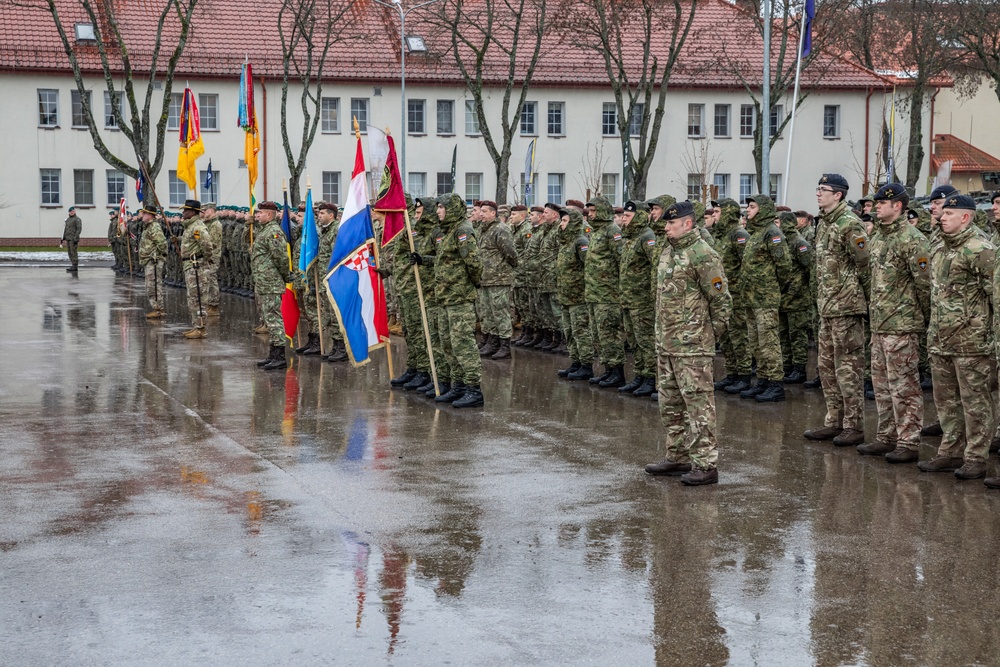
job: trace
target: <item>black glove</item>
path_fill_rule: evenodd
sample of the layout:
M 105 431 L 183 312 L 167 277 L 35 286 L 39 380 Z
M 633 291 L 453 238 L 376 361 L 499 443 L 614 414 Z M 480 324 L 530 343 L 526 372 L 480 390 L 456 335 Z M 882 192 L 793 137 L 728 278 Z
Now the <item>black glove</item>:
M 411 265 L 422 265 L 423 261 L 421 255 L 415 252 L 411 252 L 409 256 L 410 261 Z

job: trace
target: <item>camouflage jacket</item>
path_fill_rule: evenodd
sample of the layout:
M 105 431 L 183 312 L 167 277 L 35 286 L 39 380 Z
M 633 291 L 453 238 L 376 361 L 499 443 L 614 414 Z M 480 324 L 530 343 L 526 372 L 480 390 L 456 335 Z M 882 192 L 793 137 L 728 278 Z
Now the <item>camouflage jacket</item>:
M 759 211 L 752 220 L 748 220 L 749 239 L 744 248 L 738 292 L 741 296 L 743 305 L 748 308 L 780 308 L 782 294 L 801 285 L 801 277 L 794 272 L 788 247 L 783 234 L 774 221 L 775 215 L 773 202 L 765 196 L 758 196 Z
M 526 262 L 526 251 L 532 232 L 532 225 L 527 217 L 522 222 L 512 229 L 512 236 L 515 250 L 518 257 L 518 264 L 514 271 L 514 287 L 527 287 L 529 283 Z
M 569 212 L 570 221 L 565 229 L 559 229 L 559 237 L 562 244 L 559 249 L 557 260 L 557 278 L 558 296 L 560 303 L 564 306 L 574 306 L 584 304 L 585 280 L 585 264 L 589 246 L 589 240 L 584 232 L 585 227 L 582 214 L 574 209 Z
M 621 304 L 623 308 L 635 310 L 651 310 L 655 302 L 654 292 L 652 288 L 653 270 L 657 262 L 655 235 L 648 225 L 648 213 L 640 210 L 636 212 L 632 221 L 622 229 L 623 239 L 619 269 L 619 286 L 621 297 Z
M 810 309 L 815 301 L 811 288 L 815 263 L 812 245 L 799 233 L 796 227 L 797 223 L 794 215 L 788 212 L 783 212 L 779 217 L 781 230 L 785 236 L 786 243 L 791 255 L 792 270 L 798 276 L 798 280 L 791 284 L 782 295 L 780 307 L 781 311 L 797 311 Z
M 138 254 L 139 264 L 144 266 L 149 263 L 162 261 L 166 258 L 167 250 L 167 242 L 159 220 L 154 219 L 146 223 L 143 229 L 139 245 Z
M 434 207 L 426 207 L 425 212 L 416 222 L 414 230 L 415 237 L 414 241 L 416 250 L 422 257 L 422 264 L 418 267 L 425 303 L 428 308 L 437 306 L 438 302 L 435 293 L 435 284 L 434 264 L 438 247 L 445 237 L 439 223 Z
M 539 287 L 541 278 L 540 273 L 539 262 L 546 229 L 545 225 L 540 224 L 530 228 L 526 235 L 527 239 L 523 259 L 519 266 L 523 268 L 523 274 L 526 286 L 537 289 Z
M 600 196 L 596 198 L 598 204 L 591 224 L 592 230 L 585 269 L 585 303 L 620 305 L 619 284 L 620 276 L 619 267 L 622 239 L 622 231 L 613 221 L 614 211 L 605 197 Z
M 869 316 L 871 332 L 881 334 L 919 333 L 925 331 L 930 307 L 929 301 L 931 272 L 930 266 L 929 243 L 922 233 L 910 224 L 905 215 L 888 224 L 879 224 L 877 234 L 873 234 L 870 244 L 871 261 L 871 287 Z
M 715 356 L 716 341 L 725 333 L 732 308 L 732 302 L 719 256 L 702 238 L 696 228 L 678 239 L 670 240 L 659 259 L 656 284 L 657 288 L 655 331 L 658 353 L 673 356 Z
M 483 264 L 481 286 L 511 286 L 514 282 L 514 270 L 518 264 L 518 257 L 514 244 L 514 240 L 508 225 L 497 219 L 483 224 L 478 241 L 479 245 L 479 253 Z
M 222 224 L 218 216 L 216 216 L 204 222 L 212 241 L 213 250 L 212 251 L 212 262 L 218 266 L 221 259 L 223 248 L 223 229 Z
M 930 321 L 928 327 L 928 352 L 944 356 L 970 356 L 993 355 L 992 304 L 995 258 L 996 254 L 994 246 L 983 238 L 978 228 L 971 224 L 968 228 L 954 235 L 941 234 L 942 248 L 933 256 L 931 265 L 932 281 L 930 304 Z
M 539 290 L 544 293 L 553 293 L 557 291 L 557 259 L 560 246 L 559 224 L 558 220 L 553 223 L 549 223 L 542 226 L 545 230 L 537 262 L 539 279 Z
M 841 202 L 835 209 L 821 216 L 816 233 L 815 253 L 816 259 L 817 303 L 819 317 L 837 317 L 867 314 L 867 293 L 869 281 L 869 253 L 868 240 L 863 221 L 853 214 L 845 202 Z
M 211 260 L 214 253 L 214 249 L 211 237 L 202 221 L 196 217 L 182 221 L 183 231 L 180 250 L 185 269 L 191 265 L 193 257 L 197 259 L 201 265 Z
M 82 221 L 80 217 L 74 214 L 65 220 L 64 231 L 62 237 L 62 241 L 78 243 L 81 237 L 82 231 Z
M 325 227 L 321 226 L 317 223 L 318 237 L 317 257 L 316 262 L 317 271 L 315 275 L 311 270 L 307 278 L 308 282 L 311 289 L 315 289 L 313 282 L 317 275 L 320 281 L 320 289 L 321 293 L 324 291 L 323 282 L 327 273 L 329 272 L 329 264 L 339 228 L 339 221 L 335 220 Z M 401 237 L 397 235 L 397 239 Z
M 435 262 L 435 289 L 438 302 L 440 306 L 451 306 L 466 303 L 475 302 L 483 268 L 473 227 L 466 218 L 466 207 L 463 199 L 458 194 L 453 194 L 448 197 L 446 208 L 446 217 L 441 226 L 444 233 L 442 241 L 438 244 Z
M 286 283 L 291 282 L 292 272 L 289 267 L 286 238 L 276 219 L 254 229 L 254 241 L 251 251 L 251 269 L 253 277 L 254 289 L 258 294 L 267 295 L 280 294 L 284 292 Z
M 743 253 L 751 235 L 740 225 L 740 206 L 735 200 L 725 199 L 720 202 L 721 212 L 720 221 L 716 224 L 715 229 L 719 229 L 719 238 L 716 248 L 721 257 L 730 292 L 742 308 L 742 302 L 739 290 Z

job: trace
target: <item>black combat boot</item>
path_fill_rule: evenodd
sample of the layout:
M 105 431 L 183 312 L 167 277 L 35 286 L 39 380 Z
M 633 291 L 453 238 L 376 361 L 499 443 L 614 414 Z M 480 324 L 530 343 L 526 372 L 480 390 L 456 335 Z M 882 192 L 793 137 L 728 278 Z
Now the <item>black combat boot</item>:
M 302 354 L 313 345 L 315 334 L 309 333 L 305 344 L 294 349 L 295 354 Z
M 553 332 L 550 330 L 540 330 L 536 335 L 534 340 L 526 346 L 535 349 L 542 349 L 552 341 Z
M 805 369 L 805 365 L 793 365 L 789 373 L 787 373 L 783 379 L 783 383 L 788 384 L 801 384 L 805 382 L 806 378 Z
M 785 401 L 785 392 L 783 383 L 776 381 L 767 381 L 767 386 L 764 391 L 756 396 L 755 400 L 759 402 L 778 402 Z
M 513 343 L 514 346 L 522 346 L 533 339 L 534 335 L 533 327 L 526 325 L 522 328 L 522 330 L 520 335 Z
M 624 385 L 618 388 L 618 393 L 631 393 L 638 389 L 642 384 L 644 380 L 644 376 L 636 375 L 631 381 Z
M 321 354 L 321 347 L 319 333 L 309 333 L 309 342 L 306 348 L 301 352 L 302 356 L 315 356 Z
M 417 374 L 416 370 L 408 367 L 404 372 L 404 373 L 396 378 L 391 379 L 390 385 L 394 387 L 401 387 L 410 381 Z
M 739 394 L 749 388 L 750 388 L 750 375 L 739 375 L 735 382 L 725 387 L 724 392 L 731 394 Z
M 480 407 L 484 405 L 484 399 L 479 385 L 470 385 L 466 390 L 463 396 L 451 403 L 453 408 L 461 408 Z
M 742 391 L 739 394 L 741 398 L 746 399 L 754 398 L 765 391 L 769 383 L 767 380 L 758 377 L 757 384 Z
M 873 387 L 872 379 L 867 379 L 864 381 L 865 397 L 868 400 L 875 400 L 875 395 Z
M 256 362 L 257 367 L 263 368 L 265 366 L 273 360 L 276 353 L 276 346 L 272 345 L 269 348 L 268 356 L 264 359 Z
M 651 396 L 656 390 L 656 382 L 654 377 L 645 377 L 642 385 L 633 392 L 633 395 L 637 397 L 644 397 Z
M 728 375 L 720 380 L 714 382 L 714 390 L 723 390 L 730 386 L 738 381 L 738 376 L 734 375 Z
M 569 352 L 567 345 L 567 338 L 564 336 L 560 336 L 560 342 L 558 346 L 551 351 L 555 354 L 558 354 L 564 356 L 568 356 Z
M 263 367 L 263 369 L 268 371 L 288 368 L 285 355 L 285 347 L 283 346 L 275 346 L 275 356 L 270 362 Z
M 611 374 L 603 381 L 598 383 L 598 386 L 602 388 L 611 388 L 620 387 L 625 384 L 624 365 L 619 365 L 612 368 Z
M 499 346 L 495 353 L 489 357 L 494 360 L 503 360 L 511 358 L 510 345 L 510 338 L 502 338 L 499 342 Z
M 465 394 L 467 387 L 461 380 L 453 382 L 448 392 L 435 398 L 435 403 L 451 403 L 460 398 Z
M 420 371 L 416 373 L 406 384 L 402 385 L 403 389 L 407 391 L 417 390 L 431 379 L 429 373 Z
M 451 384 L 447 381 L 438 382 L 437 392 L 435 392 L 434 382 L 430 382 L 418 389 L 418 393 L 422 393 L 429 398 L 434 398 L 438 395 L 442 395 L 451 390 Z
M 578 361 L 573 361 L 569 368 L 564 369 L 560 369 L 557 373 L 558 377 L 563 378 L 567 378 L 570 374 L 575 372 L 579 370 L 583 365 Z
M 557 330 L 552 333 L 552 340 L 548 343 L 540 347 L 541 350 L 548 352 L 552 352 L 560 346 L 562 342 L 562 333 Z
M 585 365 L 581 364 L 580 368 L 568 374 L 567 379 L 572 381 L 585 380 L 590 381 L 593 377 L 593 369 L 591 364 Z
M 493 335 L 492 334 L 487 336 L 487 340 L 484 346 L 480 350 L 479 355 L 482 357 L 490 357 L 497 352 L 500 346 L 500 341 L 499 336 Z
M 814 389 L 821 388 L 821 379 L 818 375 L 814 380 L 808 380 L 802 383 L 803 388 L 808 389 Z
M 349 358 L 346 349 L 346 344 L 342 341 L 333 341 L 333 348 L 327 360 L 332 363 L 337 363 L 347 361 Z
M 592 376 L 589 380 L 589 384 L 593 384 L 596 385 L 606 380 L 612 372 L 612 367 L 606 364 L 603 373 L 599 376 Z

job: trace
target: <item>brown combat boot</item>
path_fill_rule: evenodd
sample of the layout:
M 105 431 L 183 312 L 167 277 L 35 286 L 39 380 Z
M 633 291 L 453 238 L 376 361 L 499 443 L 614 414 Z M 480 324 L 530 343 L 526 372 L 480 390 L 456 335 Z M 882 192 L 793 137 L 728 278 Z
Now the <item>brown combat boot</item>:
M 889 463 L 909 463 L 919 461 L 919 455 L 918 451 L 909 449 L 898 445 L 892 452 L 886 454 L 884 458 Z
M 698 469 L 681 476 L 681 481 L 684 485 L 693 486 L 715 484 L 718 482 L 718 470 L 714 468 L 709 470 L 704 470 Z
M 890 443 L 886 443 L 875 441 L 877 442 L 857 446 L 857 451 L 862 455 L 870 455 L 874 456 L 881 455 L 885 455 L 896 450 L 896 445 Z
M 952 457 L 937 456 L 927 461 L 922 461 L 918 463 L 918 468 L 924 472 L 952 472 L 956 471 L 963 466 L 964 462 L 963 458 Z
M 987 467 L 985 461 L 967 461 L 959 469 L 955 471 L 955 477 L 962 480 L 968 480 L 977 479 L 985 477 Z
M 211 317 L 220 317 L 220 311 L 218 306 L 212 306 L 210 305 L 206 307 L 206 316 Z
M 838 447 L 852 446 L 864 443 L 865 437 L 863 432 L 855 429 L 844 429 L 840 434 L 832 439 L 833 444 Z
M 803 436 L 807 439 L 818 441 L 822 441 L 831 440 L 842 433 L 843 429 L 838 427 L 824 427 L 808 430 L 803 433 Z
M 253 329 L 253 334 L 268 334 L 268 327 L 262 323 Z
M 207 335 L 204 329 L 205 328 L 197 327 L 185 332 L 183 335 L 186 339 L 201 339 L 206 337 Z
M 992 489 L 1000 489 L 1000 477 L 991 477 L 983 479 L 985 487 Z
M 655 475 L 661 475 L 676 476 L 691 472 L 692 468 L 691 463 L 685 463 L 673 462 L 668 459 L 664 459 L 658 463 L 645 465 L 645 470 L 648 474 Z
M 511 358 L 510 345 L 510 341 L 509 337 L 504 339 L 500 339 L 500 345 L 498 349 L 490 358 L 494 360 L 502 360 Z
M 145 315 L 146 319 L 159 319 L 165 317 L 165 312 L 159 309 L 154 309 Z

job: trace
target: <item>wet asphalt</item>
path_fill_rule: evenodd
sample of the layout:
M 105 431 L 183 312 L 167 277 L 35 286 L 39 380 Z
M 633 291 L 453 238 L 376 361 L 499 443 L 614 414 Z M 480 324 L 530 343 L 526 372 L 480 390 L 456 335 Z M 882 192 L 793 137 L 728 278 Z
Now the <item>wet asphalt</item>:
M 186 341 L 182 290 L 169 289 L 165 323 L 146 324 L 142 283 L 86 266 L 76 276 L 44 267 L 0 267 L 0 665 L 991 665 L 1000 661 L 997 571 L 1000 496 L 980 484 L 901 467 L 800 436 L 823 417 L 821 392 L 792 387 L 784 404 L 760 405 L 726 395 L 719 398 L 720 485 L 685 488 L 674 478 L 649 478 L 641 465 L 663 458 L 662 432 L 655 403 L 555 378 L 566 358 L 518 349 L 510 362 L 485 362 L 485 409 L 459 411 L 390 387 L 385 353 L 362 369 L 305 358 L 286 372 L 262 372 L 252 362 L 267 355 L 266 339 L 253 333 L 253 302 L 224 293 L 221 318 L 204 341 Z M 395 371 L 406 366 L 401 341 L 394 342 Z M 938 439 L 926 438 L 921 456 L 931 457 Z M 875 433 L 874 404 L 868 403 L 867 430 Z

